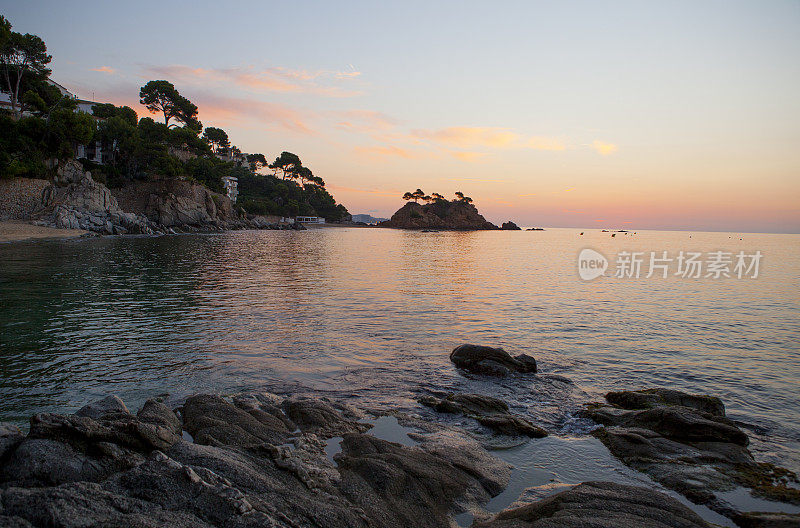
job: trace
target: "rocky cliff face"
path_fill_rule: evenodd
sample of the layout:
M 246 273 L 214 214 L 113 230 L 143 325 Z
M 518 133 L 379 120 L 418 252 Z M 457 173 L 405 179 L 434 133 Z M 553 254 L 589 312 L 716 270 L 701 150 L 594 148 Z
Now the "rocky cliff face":
M 495 230 L 500 228 L 483 218 L 474 205 L 462 202 L 437 201 L 426 205 L 410 202 L 405 205 L 392 216 L 390 220 L 377 224 L 380 226 L 407 229 L 434 229 L 457 230 Z
M 33 219 L 36 224 L 50 227 L 87 230 L 102 234 L 155 234 L 182 231 L 209 231 L 230 229 L 275 227 L 258 219 L 250 220 L 240 215 L 227 197 L 213 192 L 199 184 L 183 180 L 162 180 L 132 183 L 122 188 L 111 190 L 93 179 L 77 161 L 68 161 L 60 166 L 53 183 L 42 182 L 42 187 L 36 200 L 30 200 L 30 185 L 5 186 L 13 191 L 7 202 L 20 205 L 6 208 L 19 218 Z
M 146 217 L 151 221 L 163 227 L 192 227 L 196 228 L 213 227 L 238 227 L 243 221 L 235 210 L 231 201 L 225 196 L 212 192 L 200 184 L 181 180 L 161 180 L 157 181 L 136 182 L 119 189 L 114 189 L 112 193 L 123 209 Z
M 43 189 L 40 206 L 31 215 L 37 219 L 37 224 L 53 227 L 69 229 L 81 229 L 106 234 L 152 234 L 158 232 L 158 227 L 143 216 L 123 211 L 108 188 L 92 179 L 90 172 L 84 172 L 81 165 L 76 162 L 69 162 L 59 168 L 55 183 L 49 185 Z

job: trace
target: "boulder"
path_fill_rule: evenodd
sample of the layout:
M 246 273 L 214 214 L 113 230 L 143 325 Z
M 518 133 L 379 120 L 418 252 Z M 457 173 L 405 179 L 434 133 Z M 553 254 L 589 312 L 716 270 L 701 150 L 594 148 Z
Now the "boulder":
M 724 406 L 718 398 L 701 395 L 693 395 L 670 389 L 657 388 L 634 391 L 609 392 L 605 398 L 611 405 L 590 405 L 585 415 L 606 427 L 595 430 L 593 434 L 603 442 L 614 455 L 627 465 L 644 472 L 659 483 L 680 493 L 696 503 L 703 504 L 724 515 L 735 517 L 743 514 L 735 506 L 716 496 L 714 492 L 742 487 L 750 488 L 757 496 L 800 504 L 800 482 L 792 472 L 769 464 L 756 463 L 747 447 L 749 440 L 747 434 L 725 416 Z
M 97 420 L 107 416 L 112 417 L 116 415 L 130 415 L 129 411 L 122 400 L 117 395 L 110 395 L 102 399 L 87 404 L 76 412 L 74 416 L 87 417 Z
M 666 438 L 684 442 L 722 442 L 731 443 L 742 446 L 747 446 L 749 441 L 747 435 L 732 422 L 724 417 L 710 414 L 690 408 L 678 406 L 666 406 L 650 409 L 630 411 L 624 413 L 608 412 L 601 408 L 591 412 L 591 417 L 596 421 L 605 425 L 614 425 L 629 428 L 640 428 L 650 430 Z
M 472 418 L 482 425 L 498 433 L 510 436 L 524 436 L 540 438 L 548 435 L 545 430 L 530 423 L 527 419 L 511 413 L 506 403 L 501 400 L 488 396 L 477 394 L 454 394 L 450 393 L 442 398 L 431 396 L 427 396 L 420 399 L 421 403 L 443 413 L 460 414 Z
M 219 446 L 223 445 L 255 448 L 265 444 L 281 444 L 286 441 L 289 431 L 280 420 L 265 420 L 261 417 L 239 408 L 217 395 L 201 394 L 188 398 L 183 407 L 183 426 L 192 436 L 196 443 Z
M 648 488 L 605 482 L 585 482 L 575 487 L 533 503 L 504 510 L 488 521 L 475 523 L 473 528 L 616 528 L 625 527 L 648 528 L 711 528 L 706 522 L 691 510 L 673 498 Z
M 304 432 L 312 432 L 325 437 L 340 436 L 349 433 L 360 433 L 370 429 L 369 425 L 345 418 L 329 404 L 321 400 L 306 398 L 293 398 L 284 402 L 284 408 L 287 416 Z
M 692 395 L 672 389 L 662 388 L 654 388 L 632 391 L 610 392 L 606 394 L 606 400 L 615 406 L 625 409 L 645 409 L 669 405 L 674 406 L 681 406 L 698 410 L 717 416 L 725 416 L 725 408 L 722 402 L 718 397 L 703 395 Z
M 23 439 L 24 437 L 21 430 L 15 425 L 3 422 L 0 422 L 0 461 L 2 461 L 6 454 L 12 452 Z
M 510 221 L 507 221 L 501 225 L 501 230 L 521 230 L 521 228 L 517 226 L 514 222 Z
M 481 495 L 487 500 L 491 495 L 476 479 L 474 471 L 455 466 L 447 460 L 418 448 L 404 446 L 363 434 L 346 434 L 341 444 L 342 452 L 335 456 L 342 477 L 341 488 L 347 497 L 362 508 L 368 517 L 377 520 L 377 526 L 402 528 L 412 526 L 423 528 L 450 526 L 449 512 L 454 502 L 464 495 Z
M 512 373 L 537 373 L 537 366 L 534 358 L 525 354 L 513 357 L 501 348 L 497 348 L 471 344 L 465 344 L 457 347 L 450 353 L 450 359 L 457 367 L 473 373 L 502 376 Z

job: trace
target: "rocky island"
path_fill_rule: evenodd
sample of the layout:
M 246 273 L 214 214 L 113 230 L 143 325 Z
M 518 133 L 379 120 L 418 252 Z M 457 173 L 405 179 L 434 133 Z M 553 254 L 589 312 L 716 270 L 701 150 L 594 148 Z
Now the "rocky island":
M 465 231 L 474 230 L 497 230 L 501 228 L 485 219 L 478 211 L 471 198 L 460 192 L 455 192 L 456 198 L 452 200 L 445 199 L 443 195 L 436 193 L 427 196 L 420 188 L 413 192 L 407 192 L 402 198 L 409 201 L 396 212 L 392 216 L 389 220 L 381 222 L 377 226 L 404 229 L 423 229 Z M 502 229 L 518 229 L 513 222 L 504 223 Z M 426 204 L 420 204 L 420 199 Z

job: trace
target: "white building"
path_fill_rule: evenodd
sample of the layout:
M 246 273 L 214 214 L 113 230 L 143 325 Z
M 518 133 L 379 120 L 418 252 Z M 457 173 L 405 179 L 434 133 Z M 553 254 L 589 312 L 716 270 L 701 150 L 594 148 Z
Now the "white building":
M 236 202 L 238 195 L 238 181 L 236 177 L 231 176 L 227 176 L 222 178 L 223 183 L 226 193 L 229 199 L 234 203 Z
M 325 224 L 325 220 L 323 217 L 301 216 L 296 217 L 296 222 L 303 224 Z

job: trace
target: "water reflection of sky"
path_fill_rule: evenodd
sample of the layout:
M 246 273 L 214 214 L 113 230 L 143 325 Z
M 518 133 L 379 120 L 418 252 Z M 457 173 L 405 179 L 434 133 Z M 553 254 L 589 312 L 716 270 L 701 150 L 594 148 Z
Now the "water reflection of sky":
M 377 406 L 412 406 L 421 390 L 450 388 L 492 391 L 510 400 L 514 407 L 559 428 L 568 422 L 567 411 L 611 388 L 665 385 L 722 396 L 734 418 L 759 426 L 750 432 L 762 457 L 800 465 L 799 397 L 795 384 L 800 375 L 800 237 L 789 235 L 745 235 L 742 241 L 723 233 L 640 232 L 635 237 L 594 232 L 579 237 L 575 229 L 540 232 L 425 233 L 372 229 L 324 229 L 301 232 L 230 233 L 218 235 L 23 243 L 0 245 L 0 365 L 2 369 L 0 419 L 24 420 L 32 411 L 74 409 L 93 397 L 112 391 L 134 405 L 155 394 L 254 389 L 326 391 Z M 765 255 L 759 280 L 603 279 L 584 284 L 576 275 L 576 255 L 587 246 L 611 256 L 619 250 L 665 251 L 761 250 Z M 576 390 L 562 391 L 549 382 L 511 381 L 497 384 L 465 379 L 450 366 L 446 354 L 462 341 L 494 344 L 536 356 L 544 371 L 565 374 L 577 384 Z

